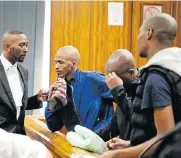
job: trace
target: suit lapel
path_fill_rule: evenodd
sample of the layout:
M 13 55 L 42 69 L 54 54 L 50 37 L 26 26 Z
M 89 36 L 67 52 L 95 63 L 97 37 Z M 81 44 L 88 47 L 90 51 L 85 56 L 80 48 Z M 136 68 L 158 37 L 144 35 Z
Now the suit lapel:
M 25 71 L 20 64 L 16 65 L 18 66 L 18 70 L 20 74 L 21 78 L 23 82 L 24 88 L 23 88 L 25 92 L 27 86 L 27 82 L 26 78 Z
M 22 100 L 23 105 L 22 108 L 24 109 L 27 107 L 24 105 L 28 104 L 26 103 L 27 99 L 27 91 L 28 77 L 27 73 L 23 67 L 18 63 L 18 70 L 20 74 L 21 78 L 23 82 L 24 87 L 23 88 L 23 95 L 24 93 Z
M 7 77 L 5 73 L 4 68 L 0 59 L 0 78 L 2 82 L 2 84 L 6 93 L 8 98 L 9 98 L 10 104 L 9 104 L 12 109 L 16 111 L 16 108 L 12 93 L 8 82 Z

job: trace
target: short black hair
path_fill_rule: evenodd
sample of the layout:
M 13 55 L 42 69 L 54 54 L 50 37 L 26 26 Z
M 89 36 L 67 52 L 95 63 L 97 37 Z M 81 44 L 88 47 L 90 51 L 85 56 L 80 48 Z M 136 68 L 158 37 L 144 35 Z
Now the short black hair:
M 164 43 L 164 41 L 173 41 L 175 39 L 177 31 L 177 23 L 175 19 L 170 15 L 165 13 L 162 13 L 158 14 L 149 18 L 144 22 L 143 27 L 146 31 L 147 30 L 151 28 L 154 31 L 155 35 L 160 42 Z
M 10 30 L 6 32 L 5 35 L 9 34 L 10 35 L 16 35 L 25 34 L 21 31 L 15 30 Z

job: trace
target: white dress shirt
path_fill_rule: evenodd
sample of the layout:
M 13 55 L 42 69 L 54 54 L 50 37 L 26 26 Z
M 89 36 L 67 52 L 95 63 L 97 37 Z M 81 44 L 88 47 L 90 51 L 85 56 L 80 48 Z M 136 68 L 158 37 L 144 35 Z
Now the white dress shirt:
M 46 148 L 44 145 L 37 141 L 31 140 L 29 137 L 22 135 L 11 133 L 9 133 L 1 129 L 0 130 L 0 158 L 45 158 L 46 156 Z
M 13 66 L 3 55 L 3 52 L 0 58 L 1 61 L 5 71 L 8 81 L 13 97 L 16 107 L 17 111 L 17 120 L 20 114 L 20 109 L 22 105 L 23 89 L 24 86 L 19 72 L 17 68 L 17 64 L 16 62 Z

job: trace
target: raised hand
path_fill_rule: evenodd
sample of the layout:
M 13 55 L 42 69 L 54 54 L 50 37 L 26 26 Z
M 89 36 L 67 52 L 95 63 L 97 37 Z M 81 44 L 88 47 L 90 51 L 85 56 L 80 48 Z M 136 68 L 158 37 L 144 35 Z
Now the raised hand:
M 106 76 L 106 83 L 110 90 L 111 90 L 116 87 L 120 85 L 123 85 L 123 83 L 122 79 L 117 76 L 114 72 L 110 73 Z
M 38 91 L 38 96 L 37 97 L 38 101 L 44 102 L 42 101 L 47 101 L 48 97 L 49 90 L 48 92 L 48 90 L 40 89 L 39 93 Z
M 49 107 L 50 110 L 53 111 L 55 110 L 55 106 L 58 105 L 65 106 L 67 103 L 66 95 L 67 85 L 64 79 L 60 78 L 60 79 L 56 81 L 50 86 L 48 100 L 50 102 Z M 58 103 L 60 104 L 57 104 Z

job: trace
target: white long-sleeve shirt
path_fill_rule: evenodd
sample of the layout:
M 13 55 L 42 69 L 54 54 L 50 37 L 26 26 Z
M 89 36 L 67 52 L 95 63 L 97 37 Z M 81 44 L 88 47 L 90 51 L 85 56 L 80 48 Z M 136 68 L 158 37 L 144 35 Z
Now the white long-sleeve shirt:
M 4 68 L 6 76 L 7 76 L 7 78 L 12 94 L 16 107 L 17 111 L 17 120 L 19 117 L 20 113 L 20 109 L 22 105 L 23 91 L 23 84 L 22 80 L 20 76 L 20 74 L 17 67 L 17 63 L 16 62 L 13 66 L 4 56 L 2 52 L 2 56 L 1 54 L 0 59 Z
M 22 135 L 11 133 L 9 133 L 1 129 L 0 130 L 0 158 L 46 158 L 46 150 L 47 150 L 45 146 L 39 142 L 34 140 L 31 140 L 29 137 Z

